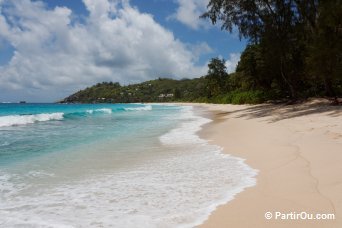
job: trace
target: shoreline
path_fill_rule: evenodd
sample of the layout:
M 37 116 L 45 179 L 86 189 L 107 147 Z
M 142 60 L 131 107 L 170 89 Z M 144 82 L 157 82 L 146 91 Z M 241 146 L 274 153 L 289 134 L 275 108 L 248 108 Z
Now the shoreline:
M 342 153 L 340 153 L 342 146 L 342 109 L 338 106 L 330 106 L 322 101 L 316 99 L 303 104 L 289 106 L 281 105 L 231 105 L 197 104 L 182 103 L 177 105 L 190 105 L 203 108 L 214 117 L 212 122 L 203 126 L 198 135 L 211 143 L 222 147 L 224 153 L 244 159 L 246 164 L 259 171 L 256 185 L 248 188 L 236 195 L 234 199 L 225 204 L 218 207 L 200 227 L 337 227 L 342 227 L 342 183 Z M 265 212 L 274 213 L 279 212 L 288 214 L 305 212 L 309 214 L 334 214 L 335 220 L 309 220 L 293 219 L 283 220 L 274 218 L 269 220 L 265 219 Z
M 5 189 L 3 212 L 7 215 L 0 219 L 0 223 L 8 227 L 23 224 L 37 226 L 45 220 L 47 224 L 86 226 L 98 225 L 105 226 L 112 224 L 119 226 L 140 224 L 144 227 L 152 226 L 159 227 L 194 227 L 202 223 L 218 205 L 223 204 L 247 187 L 255 184 L 254 173 L 238 159 L 222 155 L 222 148 L 215 145 L 209 145 L 207 140 L 201 139 L 197 133 L 210 119 L 198 115 L 192 107 L 177 108 L 171 111 L 164 107 L 155 112 L 139 112 L 159 109 L 148 105 L 133 107 L 128 106 L 120 109 L 112 107 L 95 108 L 80 110 L 84 118 L 101 110 L 100 115 L 90 117 L 92 121 L 90 125 L 83 118 L 72 121 L 57 122 L 58 126 L 66 126 L 62 130 L 82 124 L 90 131 L 98 130 L 99 125 L 103 131 L 110 130 L 110 137 L 100 137 L 101 140 L 89 141 L 89 144 L 63 148 L 59 151 L 30 157 L 16 167 L 16 163 L 0 175 Z M 39 129 L 39 124 L 33 124 L 26 128 L 31 131 Z M 121 110 L 134 111 L 128 118 L 119 118 L 127 114 Z M 125 132 L 121 132 L 121 126 L 127 127 L 129 134 L 125 136 Z M 114 118 L 111 114 L 117 110 L 121 112 Z M 53 121 L 45 124 L 53 126 L 57 123 Z M 71 113 L 81 113 L 78 109 Z M 18 203 L 27 207 L 17 207 Z M 44 202 L 44 204 L 35 204 L 35 202 Z M 220 175 L 226 172 L 230 175 Z M 59 131 L 46 131 L 55 133 Z M 105 125 L 112 127 L 107 129 Z M 121 120 L 120 125 L 117 120 Z

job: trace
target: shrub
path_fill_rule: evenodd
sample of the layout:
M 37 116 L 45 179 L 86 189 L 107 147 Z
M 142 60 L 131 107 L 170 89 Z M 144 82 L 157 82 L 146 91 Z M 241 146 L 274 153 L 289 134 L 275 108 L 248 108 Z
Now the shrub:
M 233 91 L 226 94 L 217 96 L 210 99 L 211 104 L 212 103 L 223 104 L 258 104 L 266 101 L 268 96 L 263 92 L 261 91 L 256 90 L 254 91 Z

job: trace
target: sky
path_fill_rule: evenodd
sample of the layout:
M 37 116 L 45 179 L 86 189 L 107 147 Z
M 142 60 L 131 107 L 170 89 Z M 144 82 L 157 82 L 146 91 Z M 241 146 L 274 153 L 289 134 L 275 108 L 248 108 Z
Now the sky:
M 198 18 L 205 11 L 209 0 L 71 0 L 0 0 L 0 102 L 17 102 L 23 100 L 30 102 L 54 102 L 82 89 L 103 81 L 119 82 L 125 85 L 163 77 L 178 79 L 199 77 L 205 75 L 207 71 L 207 65 L 211 58 L 218 57 L 226 59 L 227 72 L 233 72 L 246 45 L 246 40 L 240 40 L 238 34 L 220 30 L 220 25 L 211 25 L 208 20 Z

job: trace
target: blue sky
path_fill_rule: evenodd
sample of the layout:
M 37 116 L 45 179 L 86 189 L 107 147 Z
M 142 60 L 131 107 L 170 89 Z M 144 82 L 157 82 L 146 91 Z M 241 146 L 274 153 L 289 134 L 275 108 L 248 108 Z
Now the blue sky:
M 40 1 L 20 0 L 16 1 L 0 0 L 0 101 L 14 101 L 23 100 L 39 102 L 51 102 L 62 98 L 80 89 L 102 81 L 118 81 L 122 84 L 134 83 L 159 77 L 188 78 L 203 76 L 207 70 L 206 66 L 210 58 L 220 56 L 227 60 L 226 64 L 229 71 L 233 71 L 246 44 L 244 40 L 240 41 L 237 34 L 231 34 L 198 17 L 205 9 L 208 0 L 151 0 L 147 1 L 135 0 L 68 0 Z

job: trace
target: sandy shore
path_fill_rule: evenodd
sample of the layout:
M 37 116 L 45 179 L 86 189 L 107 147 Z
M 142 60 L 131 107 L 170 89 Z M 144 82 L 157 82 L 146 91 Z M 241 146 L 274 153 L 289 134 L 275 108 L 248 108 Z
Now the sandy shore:
M 257 185 L 237 195 L 235 199 L 224 205 L 218 207 L 201 227 L 291 227 L 342 227 L 342 107 L 330 106 L 321 100 L 314 100 L 304 104 L 292 106 L 278 105 L 261 105 L 251 106 L 243 105 L 239 106 L 233 105 L 200 105 L 215 113 L 214 122 L 206 126 L 200 134 L 214 144 L 221 145 L 226 153 L 246 159 L 246 163 L 259 171 L 257 178 Z M 321 213 L 331 213 L 335 215 L 335 220 L 287 220 L 275 219 L 275 212 L 288 213 L 294 212 Z M 271 212 L 274 217 L 269 220 L 265 219 L 265 212 Z

